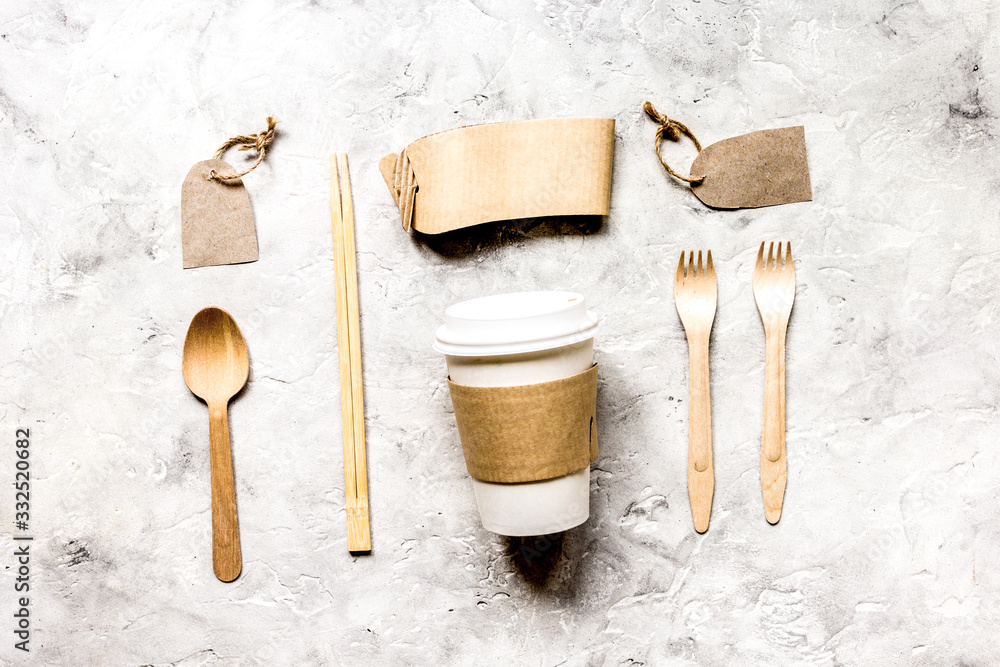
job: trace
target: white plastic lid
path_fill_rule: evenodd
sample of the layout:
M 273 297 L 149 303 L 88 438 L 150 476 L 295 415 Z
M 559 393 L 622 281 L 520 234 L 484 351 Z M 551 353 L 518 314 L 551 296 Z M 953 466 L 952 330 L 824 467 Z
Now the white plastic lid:
M 543 291 L 505 294 L 477 298 L 452 305 L 445 311 L 445 324 L 437 329 L 434 350 L 451 356 L 492 356 L 514 354 L 544 350 L 584 341 L 594 336 L 598 325 L 598 316 L 587 309 L 584 297 L 577 293 L 558 291 Z

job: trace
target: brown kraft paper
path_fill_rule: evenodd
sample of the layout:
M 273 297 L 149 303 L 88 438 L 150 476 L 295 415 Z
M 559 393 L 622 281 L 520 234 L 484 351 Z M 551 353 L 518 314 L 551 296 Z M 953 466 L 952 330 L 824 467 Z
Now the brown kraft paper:
M 435 234 L 493 221 L 560 215 L 608 215 L 609 209 L 614 137 L 614 119 L 592 118 L 574 118 L 508 122 L 469 126 L 430 135 L 415 141 L 400 153 L 387 155 L 380 162 L 380 169 L 399 209 L 404 230 Z
M 183 267 L 187 268 L 253 262 L 259 260 L 258 247 L 252 209 L 248 195 L 241 179 L 222 182 L 208 177 L 212 170 L 224 174 L 234 174 L 234 169 L 227 163 L 219 158 L 196 163 L 189 172 L 182 186 L 181 210 L 182 224 L 182 245 Z
M 691 167 L 691 177 L 696 180 L 702 178 L 701 182 L 692 184 L 692 191 L 706 205 L 720 209 L 752 208 L 807 201 L 812 199 L 803 125 L 778 129 L 757 131 L 717 142 L 703 149 L 695 159 Z
M 506 387 L 474 387 L 448 382 L 468 471 L 475 478 L 489 482 L 520 483 L 556 478 L 584 469 L 598 456 L 596 421 L 597 365 L 572 377 L 538 384 Z

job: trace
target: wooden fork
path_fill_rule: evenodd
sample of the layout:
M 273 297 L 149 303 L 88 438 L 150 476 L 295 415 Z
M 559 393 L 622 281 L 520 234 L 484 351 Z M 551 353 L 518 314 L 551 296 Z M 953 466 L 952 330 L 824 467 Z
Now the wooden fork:
M 785 442 L 785 337 L 796 288 L 794 265 L 789 241 L 782 258 L 782 244 L 777 242 L 777 252 L 773 242 L 769 245 L 766 260 L 764 256 L 765 242 L 760 245 L 753 276 L 753 291 L 766 334 L 765 396 L 761 460 L 761 481 L 766 520 L 772 524 L 777 523 L 781 516 L 787 473 Z
M 707 251 L 706 265 L 702 265 L 702 251 L 698 250 L 697 265 L 692 250 L 685 270 L 685 257 L 682 251 L 675 277 L 674 294 L 676 308 L 685 330 L 689 346 L 690 371 L 688 485 L 693 523 L 697 532 L 703 533 L 708 529 L 714 491 L 714 476 L 712 448 L 710 384 L 709 379 L 709 341 L 717 305 L 717 286 L 711 251 Z

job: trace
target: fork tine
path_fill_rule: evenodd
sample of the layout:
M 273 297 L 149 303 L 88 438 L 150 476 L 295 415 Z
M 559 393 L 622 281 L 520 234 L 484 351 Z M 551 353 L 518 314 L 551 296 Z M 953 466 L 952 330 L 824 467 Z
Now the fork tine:
M 775 268 L 780 270 L 783 266 L 783 250 L 782 243 L 778 241 L 776 251 L 776 255 Z
M 763 257 L 765 242 L 762 242 L 758 253 L 756 262 L 755 267 L 756 270 L 762 270 L 764 267 L 763 261 Z
M 792 259 L 790 240 L 787 244 L 787 248 L 785 258 L 786 268 L 790 268 L 794 269 L 794 265 Z
M 712 257 L 712 253 L 710 249 L 707 252 L 707 264 L 706 275 L 714 280 L 715 278 L 715 272 Z
M 773 256 L 774 244 L 772 241 L 768 246 L 768 253 L 765 265 L 765 268 L 770 269 L 774 267 L 773 260 Z
M 694 252 L 693 250 L 689 252 L 689 257 L 687 267 L 687 277 L 694 277 L 695 264 L 694 263 Z
M 702 250 L 698 250 L 697 262 L 696 277 L 699 277 L 703 275 Z
M 680 254 L 680 258 L 675 276 L 675 282 L 682 282 L 684 278 L 685 260 L 685 254 L 683 250 Z

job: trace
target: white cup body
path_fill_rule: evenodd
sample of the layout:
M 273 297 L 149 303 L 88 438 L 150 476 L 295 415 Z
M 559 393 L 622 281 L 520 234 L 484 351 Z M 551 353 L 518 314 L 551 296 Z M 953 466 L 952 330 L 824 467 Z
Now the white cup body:
M 590 466 L 581 470 L 558 478 L 526 483 L 496 483 L 471 479 L 484 528 L 493 532 L 510 536 L 528 536 L 549 534 L 564 531 L 584 523 L 589 517 Z M 453 382 L 469 386 L 515 386 L 548 382 L 577 375 L 593 366 L 593 334 L 596 327 L 596 317 L 586 311 L 580 295 L 568 295 L 579 300 L 591 322 L 581 335 L 565 336 L 565 326 L 572 328 L 579 322 L 563 322 L 564 328 L 559 331 L 558 318 L 543 312 L 550 321 L 544 325 L 555 327 L 554 332 L 563 334 L 561 340 L 572 342 L 552 347 L 514 353 L 483 354 L 491 350 L 475 346 L 475 335 L 467 340 L 469 349 L 475 349 L 479 354 L 453 354 L 447 352 L 464 352 L 461 347 L 440 345 L 443 333 L 439 331 L 439 347 L 447 347 L 446 358 L 450 378 Z M 499 329 L 509 327 L 513 337 L 519 318 L 513 316 L 501 322 L 502 312 L 494 312 Z M 527 347 L 512 338 L 494 348 L 500 353 Z M 545 343 L 536 330 L 531 333 L 536 339 L 535 347 L 544 347 Z M 529 296 L 569 293 L 528 293 Z M 567 313 L 565 320 L 574 317 L 574 313 Z M 579 320 L 581 311 L 576 309 L 575 317 Z M 536 302 L 533 315 L 540 309 Z

